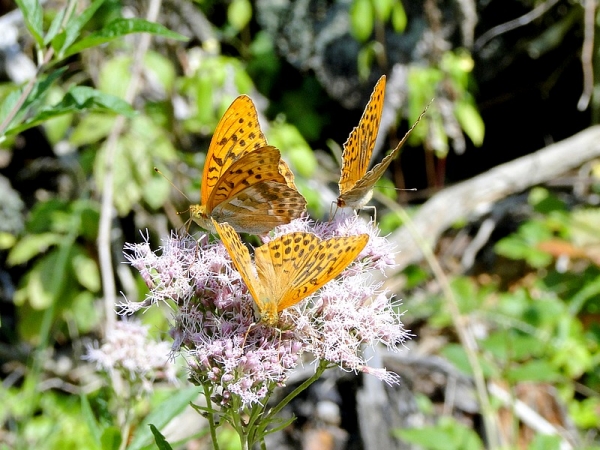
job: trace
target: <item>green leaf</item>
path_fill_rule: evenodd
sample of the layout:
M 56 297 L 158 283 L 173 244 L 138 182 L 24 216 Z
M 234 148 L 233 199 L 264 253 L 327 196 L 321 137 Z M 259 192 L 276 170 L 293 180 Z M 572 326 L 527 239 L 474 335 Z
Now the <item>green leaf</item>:
M 122 439 L 123 439 L 121 431 L 118 426 L 111 426 L 104 429 L 101 438 L 101 448 L 104 450 L 117 450 L 121 448 Z
M 90 333 L 97 329 L 102 323 L 102 314 L 95 305 L 97 301 L 97 296 L 88 291 L 84 290 L 79 292 L 72 296 L 72 300 L 68 307 L 69 314 L 72 318 L 70 323 L 75 326 L 79 333 L 84 334 Z
M 108 136 L 114 125 L 115 120 L 115 116 L 104 113 L 91 113 L 85 115 L 79 122 L 69 137 L 69 142 L 75 146 L 82 146 L 96 143 Z
M 152 208 L 156 210 L 162 207 L 168 198 L 171 190 L 171 187 L 168 181 L 161 177 L 151 176 L 147 182 L 143 184 L 143 190 L 142 192 L 143 198 L 148 204 Z
M 101 431 L 100 427 L 96 420 L 87 396 L 85 394 L 81 394 L 80 397 L 81 403 L 81 407 L 82 415 L 84 420 L 87 425 L 89 431 L 94 440 L 100 448 Z M 107 448 L 106 446 L 101 448 Z
M 252 7 L 251 3 L 247 0 L 233 0 L 229 6 L 227 11 L 227 15 L 229 23 L 238 31 L 242 30 L 250 21 L 252 17 Z
M 392 11 L 392 25 L 395 31 L 399 33 L 403 33 L 406 28 L 407 24 L 407 16 L 404 8 L 401 1 L 399 1 L 394 4 Z
M 567 446 L 563 447 L 561 437 L 557 435 L 536 434 L 530 444 L 528 445 L 527 450 L 559 450 Z M 590 450 L 592 449 L 588 447 Z
M 374 60 L 375 60 L 376 54 L 372 45 L 364 45 L 359 51 L 357 59 L 357 68 L 360 80 L 363 81 L 368 80 Z
M 58 262 L 59 252 L 53 251 L 38 261 L 29 273 L 26 282 L 26 299 L 34 310 L 42 310 L 47 308 L 58 298 L 59 290 L 57 289 L 58 285 L 54 280 L 56 266 Z
M 66 57 L 91 47 L 107 43 L 126 35 L 136 33 L 148 33 L 164 37 L 182 41 L 188 41 L 187 37 L 174 32 L 159 24 L 136 18 L 128 19 L 119 18 L 112 21 L 102 29 L 90 35 L 76 43 L 67 50 L 64 55 Z
M 17 240 L 16 236 L 13 234 L 8 232 L 2 231 L 0 231 L 0 250 L 6 250 L 11 248 L 16 244 Z
M 525 381 L 529 381 L 553 383 L 560 381 L 563 377 L 549 362 L 542 360 L 534 360 L 523 364 L 517 367 L 509 369 L 506 375 L 508 381 L 513 383 Z
M 147 71 L 151 73 L 161 85 L 162 88 L 166 91 L 170 91 L 173 89 L 177 75 L 172 61 L 157 52 L 147 51 L 144 57 L 144 65 Z
M 483 120 L 474 105 L 469 102 L 462 101 L 456 104 L 455 109 L 455 113 L 458 121 L 464 131 L 471 140 L 475 146 L 481 146 L 483 142 L 485 126 Z
M 421 428 L 402 429 L 393 431 L 394 434 L 404 441 L 417 445 L 430 450 L 483 450 L 484 446 L 475 431 L 451 418 L 441 418 L 437 426 L 428 426 Z
M 354 0 L 350 10 L 351 32 L 354 37 L 360 42 L 365 42 L 372 36 L 374 25 L 374 14 L 373 7 L 370 0 Z
M 45 108 L 40 111 L 33 117 L 25 122 L 21 125 L 11 129 L 11 133 L 18 133 L 24 130 L 45 122 L 51 119 L 78 111 L 89 110 L 109 111 L 129 117 L 133 117 L 136 113 L 134 109 L 125 101 L 115 96 L 103 93 L 90 87 L 84 86 L 73 86 L 65 95 L 61 102 L 55 105 Z
M 42 102 L 46 93 L 55 81 L 65 72 L 66 68 L 61 68 L 51 73 L 46 77 L 35 83 L 27 98 L 20 107 L 18 112 L 14 116 L 12 120 L 8 125 L 5 134 L 14 134 L 23 131 L 16 127 L 10 128 L 12 124 L 16 124 L 20 122 L 27 113 L 29 109 Z M 16 106 L 23 93 L 23 88 L 16 91 L 11 92 L 2 104 L 0 108 L 0 123 L 4 122 L 5 119 Z
M 63 54 L 76 40 L 79 36 L 83 28 L 92 17 L 99 7 L 103 4 L 105 0 L 94 0 L 88 7 L 87 5 L 80 14 L 73 14 L 70 18 L 65 28 L 66 29 L 57 40 L 55 44 L 60 45 L 60 49 L 58 53 L 60 57 L 67 56 Z
M 374 0 L 372 3 L 375 14 L 376 19 L 382 22 L 386 22 L 389 18 L 395 3 L 396 3 L 396 0 Z
M 600 398 L 596 397 L 591 397 L 578 402 L 572 402 L 569 406 L 569 417 L 574 421 L 576 426 L 580 428 L 587 428 L 596 429 L 600 428 L 600 416 L 597 411 L 600 411 Z
M 7 259 L 7 264 L 10 266 L 14 266 L 25 263 L 34 257 L 44 253 L 51 247 L 60 243 L 63 238 L 60 234 L 47 232 L 49 233 L 33 234 L 29 234 L 23 237 L 11 250 Z
M 175 151 L 163 129 L 157 126 L 147 117 L 141 114 L 131 121 L 128 131 L 121 136 L 117 143 L 114 158 L 114 189 L 116 193 L 114 201 L 119 215 L 123 216 L 129 213 L 133 205 L 139 203 L 144 193 L 153 195 L 146 190 L 149 177 L 154 176 L 153 166 L 164 167 L 165 163 L 175 158 Z M 94 174 L 100 189 L 103 189 L 105 148 L 97 153 L 94 168 Z M 157 198 L 153 200 L 153 205 L 159 200 L 164 201 L 164 198 Z M 165 191 L 162 190 L 158 192 L 164 195 Z
M 466 374 L 472 375 L 472 371 L 469 360 L 464 349 L 459 344 L 447 344 L 442 350 L 442 354 L 456 366 L 460 370 Z M 493 376 L 497 376 L 495 368 L 486 361 L 480 358 L 479 362 L 484 372 L 487 377 Z
M 160 450 L 172 450 L 172 448 L 161 433 L 158 430 L 154 425 L 150 424 L 149 426 L 155 439 L 155 442 L 157 446 Z
M 96 262 L 83 252 L 75 254 L 71 261 L 73 271 L 79 283 L 91 292 L 99 292 L 101 283 L 99 271 Z
M 85 109 L 103 109 L 117 113 L 131 118 L 136 114 L 135 110 L 125 101 L 115 96 L 103 93 L 95 89 L 85 86 L 74 86 L 67 94 L 62 103 L 56 106 L 60 108 L 80 110 Z
M 56 13 L 52 21 L 49 29 L 44 38 L 44 45 L 46 45 L 53 40 L 60 30 L 60 28 L 66 12 L 65 7 Z
M 14 0 L 22 13 L 26 25 L 39 47 L 43 47 L 44 40 L 43 37 L 43 12 L 39 0 Z
M 144 419 L 143 423 L 137 429 L 130 444 L 126 450 L 139 450 L 148 445 L 152 439 L 152 433 L 148 425 L 152 424 L 158 429 L 162 428 L 174 418 L 182 412 L 185 407 L 199 395 L 199 388 L 194 386 L 183 389 L 175 390 L 171 396 L 161 403 L 160 408 L 157 408 Z
M 317 161 L 311 148 L 297 128 L 290 124 L 278 122 L 274 124 L 269 133 L 269 143 L 282 150 L 283 159 L 291 164 L 294 173 L 298 173 L 302 176 L 306 178 L 312 177 L 317 169 L 318 165 Z

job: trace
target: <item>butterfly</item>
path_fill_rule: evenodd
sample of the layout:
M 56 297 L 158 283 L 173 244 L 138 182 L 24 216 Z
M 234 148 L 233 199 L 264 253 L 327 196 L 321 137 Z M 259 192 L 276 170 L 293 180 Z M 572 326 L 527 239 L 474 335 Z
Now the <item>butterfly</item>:
M 254 300 L 262 323 L 275 327 L 279 320 L 279 312 L 296 304 L 316 291 L 343 271 L 358 255 L 368 242 L 369 236 L 365 234 L 343 237 L 334 237 L 323 241 L 313 233 L 295 232 L 283 235 L 255 249 L 254 268 L 248 250 L 232 227 L 226 223 L 219 223 L 215 221 L 214 225 L 236 268 L 244 281 Z
M 219 121 L 209 147 L 204 168 L 201 187 L 201 203 L 189 206 L 191 218 L 203 228 L 214 231 L 211 219 L 221 222 L 228 222 L 236 231 L 256 234 L 265 234 L 276 226 L 288 223 L 302 214 L 306 208 L 306 201 L 296 188 L 292 172 L 282 159 L 278 149 L 268 145 L 259 125 L 256 109 L 252 101 L 248 96 L 243 95 L 236 98 Z
M 385 172 L 407 139 L 411 132 L 420 121 L 425 113 L 427 108 L 408 131 L 394 150 L 390 153 L 378 164 L 374 166 L 371 170 L 367 171 L 373 151 L 380 124 L 383 107 L 386 81 L 385 74 L 378 81 L 361 117 L 358 126 L 353 129 L 343 147 L 341 176 L 339 182 L 339 195 L 336 202 L 338 207 L 350 207 L 354 209 L 363 208 L 372 198 L 374 185 Z

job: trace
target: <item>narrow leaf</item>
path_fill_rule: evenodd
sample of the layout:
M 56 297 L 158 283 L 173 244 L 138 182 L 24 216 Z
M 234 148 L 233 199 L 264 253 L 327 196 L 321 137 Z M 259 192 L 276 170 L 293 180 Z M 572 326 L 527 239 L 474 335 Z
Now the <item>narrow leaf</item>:
M 102 433 L 99 425 L 95 418 L 95 417 L 88 399 L 85 394 L 81 394 L 80 398 L 81 402 L 81 408 L 83 419 L 87 425 L 90 433 L 93 438 L 94 442 L 100 446 L 101 435 Z
M 233 0 L 230 4 L 227 10 L 227 15 L 229 23 L 238 31 L 244 28 L 249 22 L 252 16 L 252 6 L 248 0 Z
M 158 430 L 154 425 L 150 424 L 150 428 L 155 439 L 155 442 L 157 446 L 160 450 L 172 450 L 172 448 L 161 433 Z
M 408 19 L 404 8 L 401 2 L 397 2 L 394 6 L 392 12 L 392 25 L 395 31 L 399 33 L 403 33 L 406 28 Z
M 354 0 L 350 10 L 351 31 L 354 37 L 360 42 L 366 42 L 370 37 L 373 31 L 374 25 L 374 13 L 372 3 L 368 0 Z
M 10 128 L 12 124 L 16 124 L 21 121 L 31 107 L 37 103 L 41 103 L 43 96 L 57 78 L 59 78 L 67 68 L 62 68 L 51 73 L 45 78 L 35 83 L 35 84 L 27 98 L 20 107 L 19 110 L 8 125 L 5 132 L 6 135 L 18 132 Z M 0 109 L 0 123 L 2 123 L 8 115 L 12 112 L 21 96 L 23 95 L 23 88 L 10 93 Z
M 99 7 L 103 4 L 105 0 L 94 0 L 92 4 L 86 7 L 81 14 L 71 16 L 65 30 L 62 44 L 58 55 L 63 55 L 66 49 L 68 49 L 76 40 L 79 36 L 83 27 L 87 24 Z
M 44 39 L 44 46 L 51 42 L 58 33 L 59 33 L 61 25 L 65 15 L 66 11 L 65 9 L 61 9 L 55 16 L 46 35 Z
M 481 146 L 484 138 L 485 125 L 479 113 L 473 105 L 473 104 L 465 102 L 459 102 L 455 108 L 455 113 L 459 123 L 464 131 L 469 137 L 475 146 Z
M 186 389 L 181 389 L 177 391 L 160 405 L 162 406 L 156 409 L 146 417 L 143 424 L 138 427 L 131 443 L 127 448 L 129 450 L 138 450 L 143 448 L 151 442 L 152 434 L 147 424 L 152 424 L 158 429 L 162 428 L 171 420 L 175 417 L 193 400 L 199 395 L 199 387 L 193 386 Z
M 43 22 L 42 9 L 39 0 L 15 0 L 23 15 L 26 25 L 39 47 L 42 47 L 44 42 L 43 35 Z
M 31 234 L 25 235 L 11 250 L 8 256 L 7 261 L 8 266 L 14 266 L 26 263 L 33 258 L 46 252 L 51 247 L 60 243 L 62 236 L 55 233 L 47 232 L 49 233 Z
M 126 102 L 118 97 L 103 93 L 90 87 L 82 86 L 74 86 L 70 90 L 58 104 L 46 108 L 40 111 L 21 125 L 10 129 L 7 133 L 14 134 L 38 125 L 52 118 L 71 113 L 85 110 L 90 111 L 109 111 L 129 117 L 135 116 L 135 110 Z
M 64 57 L 69 56 L 88 48 L 110 42 L 123 36 L 134 33 L 148 33 L 182 41 L 189 40 L 184 36 L 174 32 L 159 24 L 140 19 L 127 19 L 119 18 L 114 20 L 101 30 L 90 35 L 75 44 L 65 52 Z

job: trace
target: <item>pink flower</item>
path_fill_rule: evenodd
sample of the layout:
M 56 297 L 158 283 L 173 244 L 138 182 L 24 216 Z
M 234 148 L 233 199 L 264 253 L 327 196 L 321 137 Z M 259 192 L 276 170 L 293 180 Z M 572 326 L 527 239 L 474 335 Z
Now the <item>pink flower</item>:
M 151 340 L 148 335 L 148 328 L 135 321 L 120 321 L 115 324 L 115 328 L 107 335 L 105 341 L 100 347 L 94 346 L 88 346 L 85 359 L 96 363 L 98 367 L 109 373 L 116 371 L 120 372 L 125 380 L 130 382 L 131 386 L 139 385 L 142 390 L 148 392 L 152 391 L 152 382 L 156 380 L 166 380 L 172 383 L 176 383 L 176 368 L 169 356 L 169 344 L 165 342 L 156 342 Z
M 275 230 L 265 241 L 295 231 L 311 232 L 324 239 L 336 236 L 348 236 L 367 233 L 370 241 L 355 260 L 337 277 L 314 294 L 280 313 L 278 327 L 272 327 L 258 321 L 253 299 L 221 242 L 211 242 L 204 234 L 198 242 L 189 236 L 170 236 L 157 255 L 150 251 L 147 242 L 126 246 L 126 256 L 130 263 L 140 271 L 150 289 L 147 300 L 138 304 L 127 302 L 120 305 L 123 313 L 128 314 L 162 301 L 174 307 L 172 335 L 174 339 L 173 350 L 186 353 L 191 378 L 201 384 L 210 383 L 214 397 L 223 405 L 229 405 L 234 395 L 244 407 L 263 402 L 276 386 L 282 385 L 299 362 L 302 354 L 308 352 L 314 355 L 315 361 L 322 360 L 338 365 L 345 370 L 370 373 L 389 383 L 398 383 L 398 376 L 382 369 L 369 368 L 362 352 L 364 346 L 382 343 L 394 351 L 410 336 L 403 327 L 398 309 L 399 301 L 392 301 L 370 274 L 372 270 L 383 271 L 393 265 L 392 248 L 376 227 L 354 215 L 345 218 L 340 215 L 331 222 L 316 223 L 305 218 L 297 219 Z

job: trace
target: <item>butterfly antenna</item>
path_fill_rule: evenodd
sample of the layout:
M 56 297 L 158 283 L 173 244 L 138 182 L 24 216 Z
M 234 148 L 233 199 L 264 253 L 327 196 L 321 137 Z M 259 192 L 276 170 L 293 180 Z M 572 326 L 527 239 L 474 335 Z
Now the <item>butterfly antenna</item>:
M 246 348 L 245 347 L 247 338 L 249 333 L 252 328 L 252 327 L 256 325 L 256 322 L 252 322 L 246 331 L 244 338 L 243 344 L 242 345 L 242 349 Z
M 156 167 L 154 167 L 154 171 L 159 174 L 167 181 L 171 184 L 172 187 L 176 190 L 191 203 L 190 199 L 176 186 L 175 186 L 173 182 L 169 179 Z M 181 212 L 183 213 L 187 212 L 189 209 L 188 207 L 188 210 Z M 182 214 L 178 212 L 177 214 Z
M 154 171 L 159 174 L 176 190 L 191 203 L 191 200 L 169 179 L 156 167 L 154 167 Z M 192 221 L 191 217 L 184 224 L 185 230 L 189 235 L 189 229 Z M 182 211 L 177 211 L 176 213 L 177 215 L 181 215 L 186 213 L 190 211 L 190 207 L 189 206 L 186 210 Z
M 388 186 L 375 186 L 379 189 L 392 189 L 398 191 L 417 191 L 417 188 L 399 188 Z

